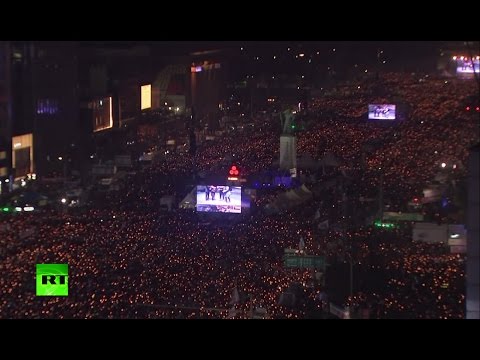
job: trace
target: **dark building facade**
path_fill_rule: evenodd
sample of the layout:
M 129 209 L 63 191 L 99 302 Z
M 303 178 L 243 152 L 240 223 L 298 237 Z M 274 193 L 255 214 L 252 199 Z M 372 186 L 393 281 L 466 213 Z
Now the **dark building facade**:
M 219 111 L 219 104 L 227 97 L 227 90 L 228 70 L 224 52 L 220 51 L 213 51 L 209 52 L 192 54 L 192 62 L 190 70 L 190 96 L 189 98 L 191 106 L 195 109 L 196 114 L 199 119 L 204 118 L 218 117 Z
M 11 148 L 12 128 L 10 90 L 10 44 L 7 42 L 0 42 L 0 194 L 6 191 L 8 185 L 6 182 L 11 172 Z
M 467 319 L 480 319 L 480 287 L 479 283 L 480 269 L 480 235 L 479 231 L 480 203 L 480 183 L 479 185 L 480 177 L 480 143 L 471 149 L 468 166 L 468 197 L 467 220 L 467 249 L 466 304 L 466 315 Z
M 77 68 L 77 44 L 73 42 L 33 42 L 4 42 L 0 44 L 0 126 L 1 130 L 0 141 L 0 167 L 4 169 L 0 173 L 18 179 L 35 173 L 41 176 L 64 171 L 66 164 L 61 161 L 73 163 L 72 155 L 75 151 L 75 140 L 78 136 L 78 122 L 79 118 Z
M 67 167 L 72 168 L 77 151 L 79 131 L 78 69 L 77 56 L 77 44 L 73 42 L 37 42 L 32 45 L 31 58 L 32 93 L 31 97 L 32 103 L 34 149 L 36 156 L 35 165 L 36 171 L 40 176 L 61 171 Z M 69 164 L 62 164 L 63 160 Z

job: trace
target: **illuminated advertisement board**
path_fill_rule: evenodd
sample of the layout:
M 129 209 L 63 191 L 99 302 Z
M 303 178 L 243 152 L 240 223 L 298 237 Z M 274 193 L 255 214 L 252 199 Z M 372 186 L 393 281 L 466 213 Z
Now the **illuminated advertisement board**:
M 147 84 L 149 85 L 145 85 L 141 86 L 141 110 L 148 109 L 152 107 L 152 88 L 151 84 Z

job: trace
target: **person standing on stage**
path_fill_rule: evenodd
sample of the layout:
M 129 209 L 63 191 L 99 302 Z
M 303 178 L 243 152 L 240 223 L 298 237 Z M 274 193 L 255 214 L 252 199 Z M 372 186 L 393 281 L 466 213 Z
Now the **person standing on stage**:
M 224 186 L 222 190 L 223 190 L 221 194 L 222 194 L 221 198 L 227 202 L 226 195 L 226 194 L 229 190 L 229 186 Z
M 227 202 L 231 202 L 231 198 L 230 200 L 231 194 L 231 190 L 229 187 L 224 196 L 225 197 L 225 201 Z

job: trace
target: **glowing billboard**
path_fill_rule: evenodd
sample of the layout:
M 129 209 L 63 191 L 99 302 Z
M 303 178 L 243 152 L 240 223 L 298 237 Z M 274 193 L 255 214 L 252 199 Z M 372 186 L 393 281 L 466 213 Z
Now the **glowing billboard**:
M 241 187 L 233 186 L 197 185 L 197 200 L 196 209 L 200 212 L 216 212 L 237 213 L 241 213 L 242 202 Z
M 148 109 L 152 107 L 152 89 L 151 84 L 147 84 L 149 85 L 145 85 L 141 86 L 141 110 Z
M 391 104 L 372 104 L 368 105 L 368 119 L 381 120 L 394 120 L 396 117 L 396 106 Z

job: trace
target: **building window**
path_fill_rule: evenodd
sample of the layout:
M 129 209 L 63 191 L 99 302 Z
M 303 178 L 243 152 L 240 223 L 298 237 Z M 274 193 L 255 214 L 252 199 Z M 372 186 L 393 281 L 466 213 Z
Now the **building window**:
M 52 115 L 57 113 L 58 111 L 58 101 L 54 99 L 38 99 L 37 102 L 37 114 L 41 114 Z
M 6 177 L 8 175 L 8 171 L 7 167 L 3 167 L 1 168 L 0 169 L 0 177 Z
M 0 160 L 5 160 L 7 158 L 7 154 L 6 151 L 0 151 Z
M 112 102 L 112 97 L 107 97 L 105 98 L 96 100 L 92 102 L 90 107 L 93 109 L 93 117 L 94 125 L 93 123 L 94 128 L 94 132 L 103 130 L 108 129 L 113 127 Z
M 17 178 L 25 176 L 31 172 L 32 167 L 30 153 L 31 155 L 31 151 L 30 147 L 24 147 L 26 148 L 21 148 L 14 151 L 15 155 L 15 177 Z
M 19 178 L 33 172 L 34 157 L 33 150 L 33 137 L 31 133 L 30 134 L 26 134 L 12 137 L 12 169 L 14 169 L 15 178 Z
M 12 54 L 12 59 L 14 63 L 21 63 L 23 55 L 22 54 L 20 51 L 14 51 Z

